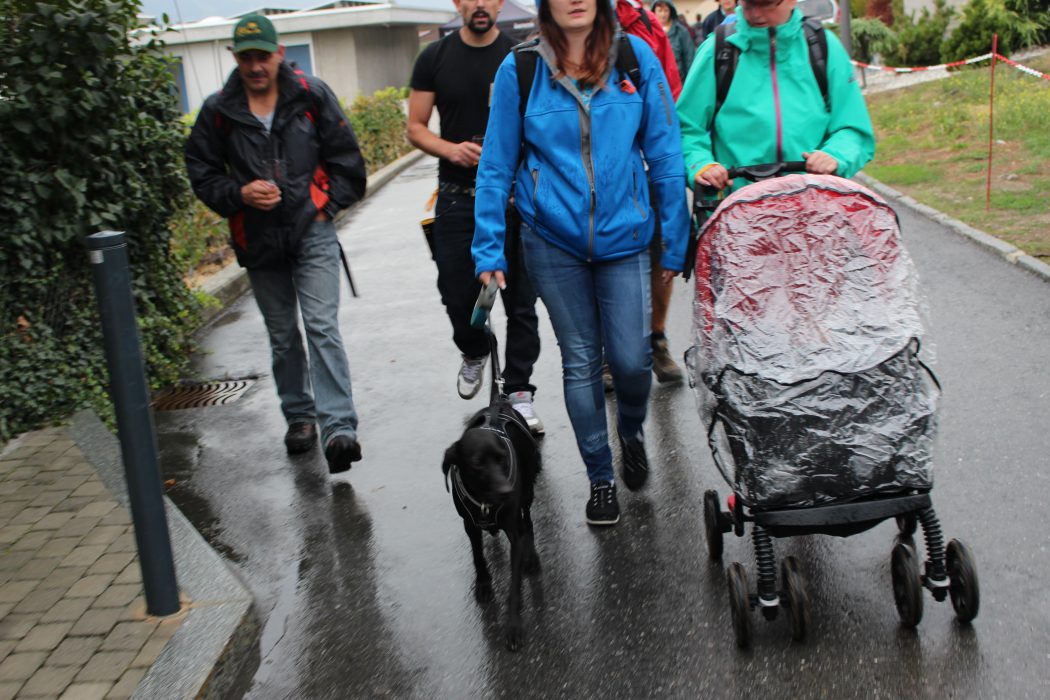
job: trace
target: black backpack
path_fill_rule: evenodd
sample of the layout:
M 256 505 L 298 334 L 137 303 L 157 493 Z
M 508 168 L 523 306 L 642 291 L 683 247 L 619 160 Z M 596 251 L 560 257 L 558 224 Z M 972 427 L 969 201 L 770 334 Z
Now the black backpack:
M 524 50 L 536 46 L 540 40 L 536 38 L 518 45 L 514 47 L 519 93 L 519 114 L 524 117 L 537 67 L 538 52 L 530 50 Z M 641 77 L 639 65 L 635 53 L 626 33 L 621 33 L 615 63 L 615 67 L 628 76 L 636 88 L 641 89 Z M 648 19 L 642 12 L 642 16 L 648 24 Z
M 736 31 L 736 23 L 718 25 L 715 32 L 715 61 L 716 95 L 715 109 L 711 121 L 713 131 L 714 119 L 724 102 L 732 81 L 740 54 L 740 49 L 725 40 Z M 830 113 L 830 100 L 828 92 L 828 63 L 827 38 L 821 21 L 811 18 L 807 18 L 802 22 L 809 52 L 810 64 L 824 100 L 826 110 Z

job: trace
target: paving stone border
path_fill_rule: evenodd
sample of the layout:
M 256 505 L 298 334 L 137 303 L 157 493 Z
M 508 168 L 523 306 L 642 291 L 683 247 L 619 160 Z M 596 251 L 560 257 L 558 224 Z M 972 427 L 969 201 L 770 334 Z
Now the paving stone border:
M 132 697 L 153 700 L 157 698 L 223 698 L 238 681 L 246 664 L 250 661 L 261 629 L 251 594 L 176 507 L 164 497 L 180 592 L 189 603 L 180 614 L 181 624 L 164 646 L 162 651 L 140 680 Z M 93 411 L 81 411 L 73 416 L 66 431 L 98 472 L 105 485 L 125 508 L 129 508 L 119 443 Z
M 919 202 L 913 198 L 886 185 L 862 172 L 853 176 L 857 181 L 884 196 L 899 202 L 915 212 L 934 220 L 975 243 L 995 253 L 1011 264 L 1017 265 L 1049 282 L 1050 282 L 1050 265 L 1025 253 L 1016 247 L 996 237 L 968 225 L 934 208 Z

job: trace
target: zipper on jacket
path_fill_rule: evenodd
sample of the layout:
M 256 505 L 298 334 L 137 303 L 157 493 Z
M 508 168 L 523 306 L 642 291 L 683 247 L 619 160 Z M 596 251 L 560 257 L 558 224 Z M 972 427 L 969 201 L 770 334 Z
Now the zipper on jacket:
M 587 262 L 591 262 L 594 255 L 594 224 L 596 205 L 596 197 L 594 171 L 591 143 L 591 127 L 590 112 L 578 103 L 578 111 L 580 115 L 581 135 L 581 157 L 588 180 L 590 195 L 590 204 L 588 220 L 588 247 Z
M 776 127 L 776 158 L 777 162 L 783 162 L 782 147 L 782 118 L 776 67 L 776 29 L 770 26 L 769 31 L 770 38 L 771 74 L 775 109 Z

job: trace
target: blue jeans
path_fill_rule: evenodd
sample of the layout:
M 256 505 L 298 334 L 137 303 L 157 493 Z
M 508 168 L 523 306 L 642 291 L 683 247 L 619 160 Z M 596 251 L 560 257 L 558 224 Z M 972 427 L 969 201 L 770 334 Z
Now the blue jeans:
M 295 259 L 282 266 L 247 270 L 256 301 L 266 323 L 272 354 L 272 371 L 286 422 L 318 422 L 323 446 L 334 435 L 341 434 L 356 438 L 358 418 L 353 404 L 349 367 L 338 324 L 340 285 L 340 254 L 334 224 L 314 221 L 303 236 Z M 299 329 L 297 312 L 301 312 L 309 354 L 309 363 Z
M 640 434 L 646 415 L 651 382 L 651 354 L 650 331 L 651 315 L 650 264 L 648 251 L 614 261 L 590 262 L 580 259 L 546 242 L 524 223 L 521 230 L 527 268 L 539 295 L 547 309 L 561 350 L 566 407 L 590 481 L 612 481 L 614 477 L 601 374 L 603 355 L 613 376 L 618 410 L 618 430 L 621 437 L 628 439 Z

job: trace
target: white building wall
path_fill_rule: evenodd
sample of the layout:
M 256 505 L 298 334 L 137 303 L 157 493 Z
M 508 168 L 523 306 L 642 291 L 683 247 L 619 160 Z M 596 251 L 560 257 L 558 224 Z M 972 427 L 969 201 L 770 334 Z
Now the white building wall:
M 209 95 L 220 90 L 236 66 L 232 53 L 227 49 L 232 43 L 227 39 L 179 45 L 171 42 L 166 47 L 168 52 L 182 61 L 188 103 L 190 112 L 197 111 Z M 311 35 L 307 33 L 281 35 L 280 42 L 285 45 L 304 44 L 311 44 Z

